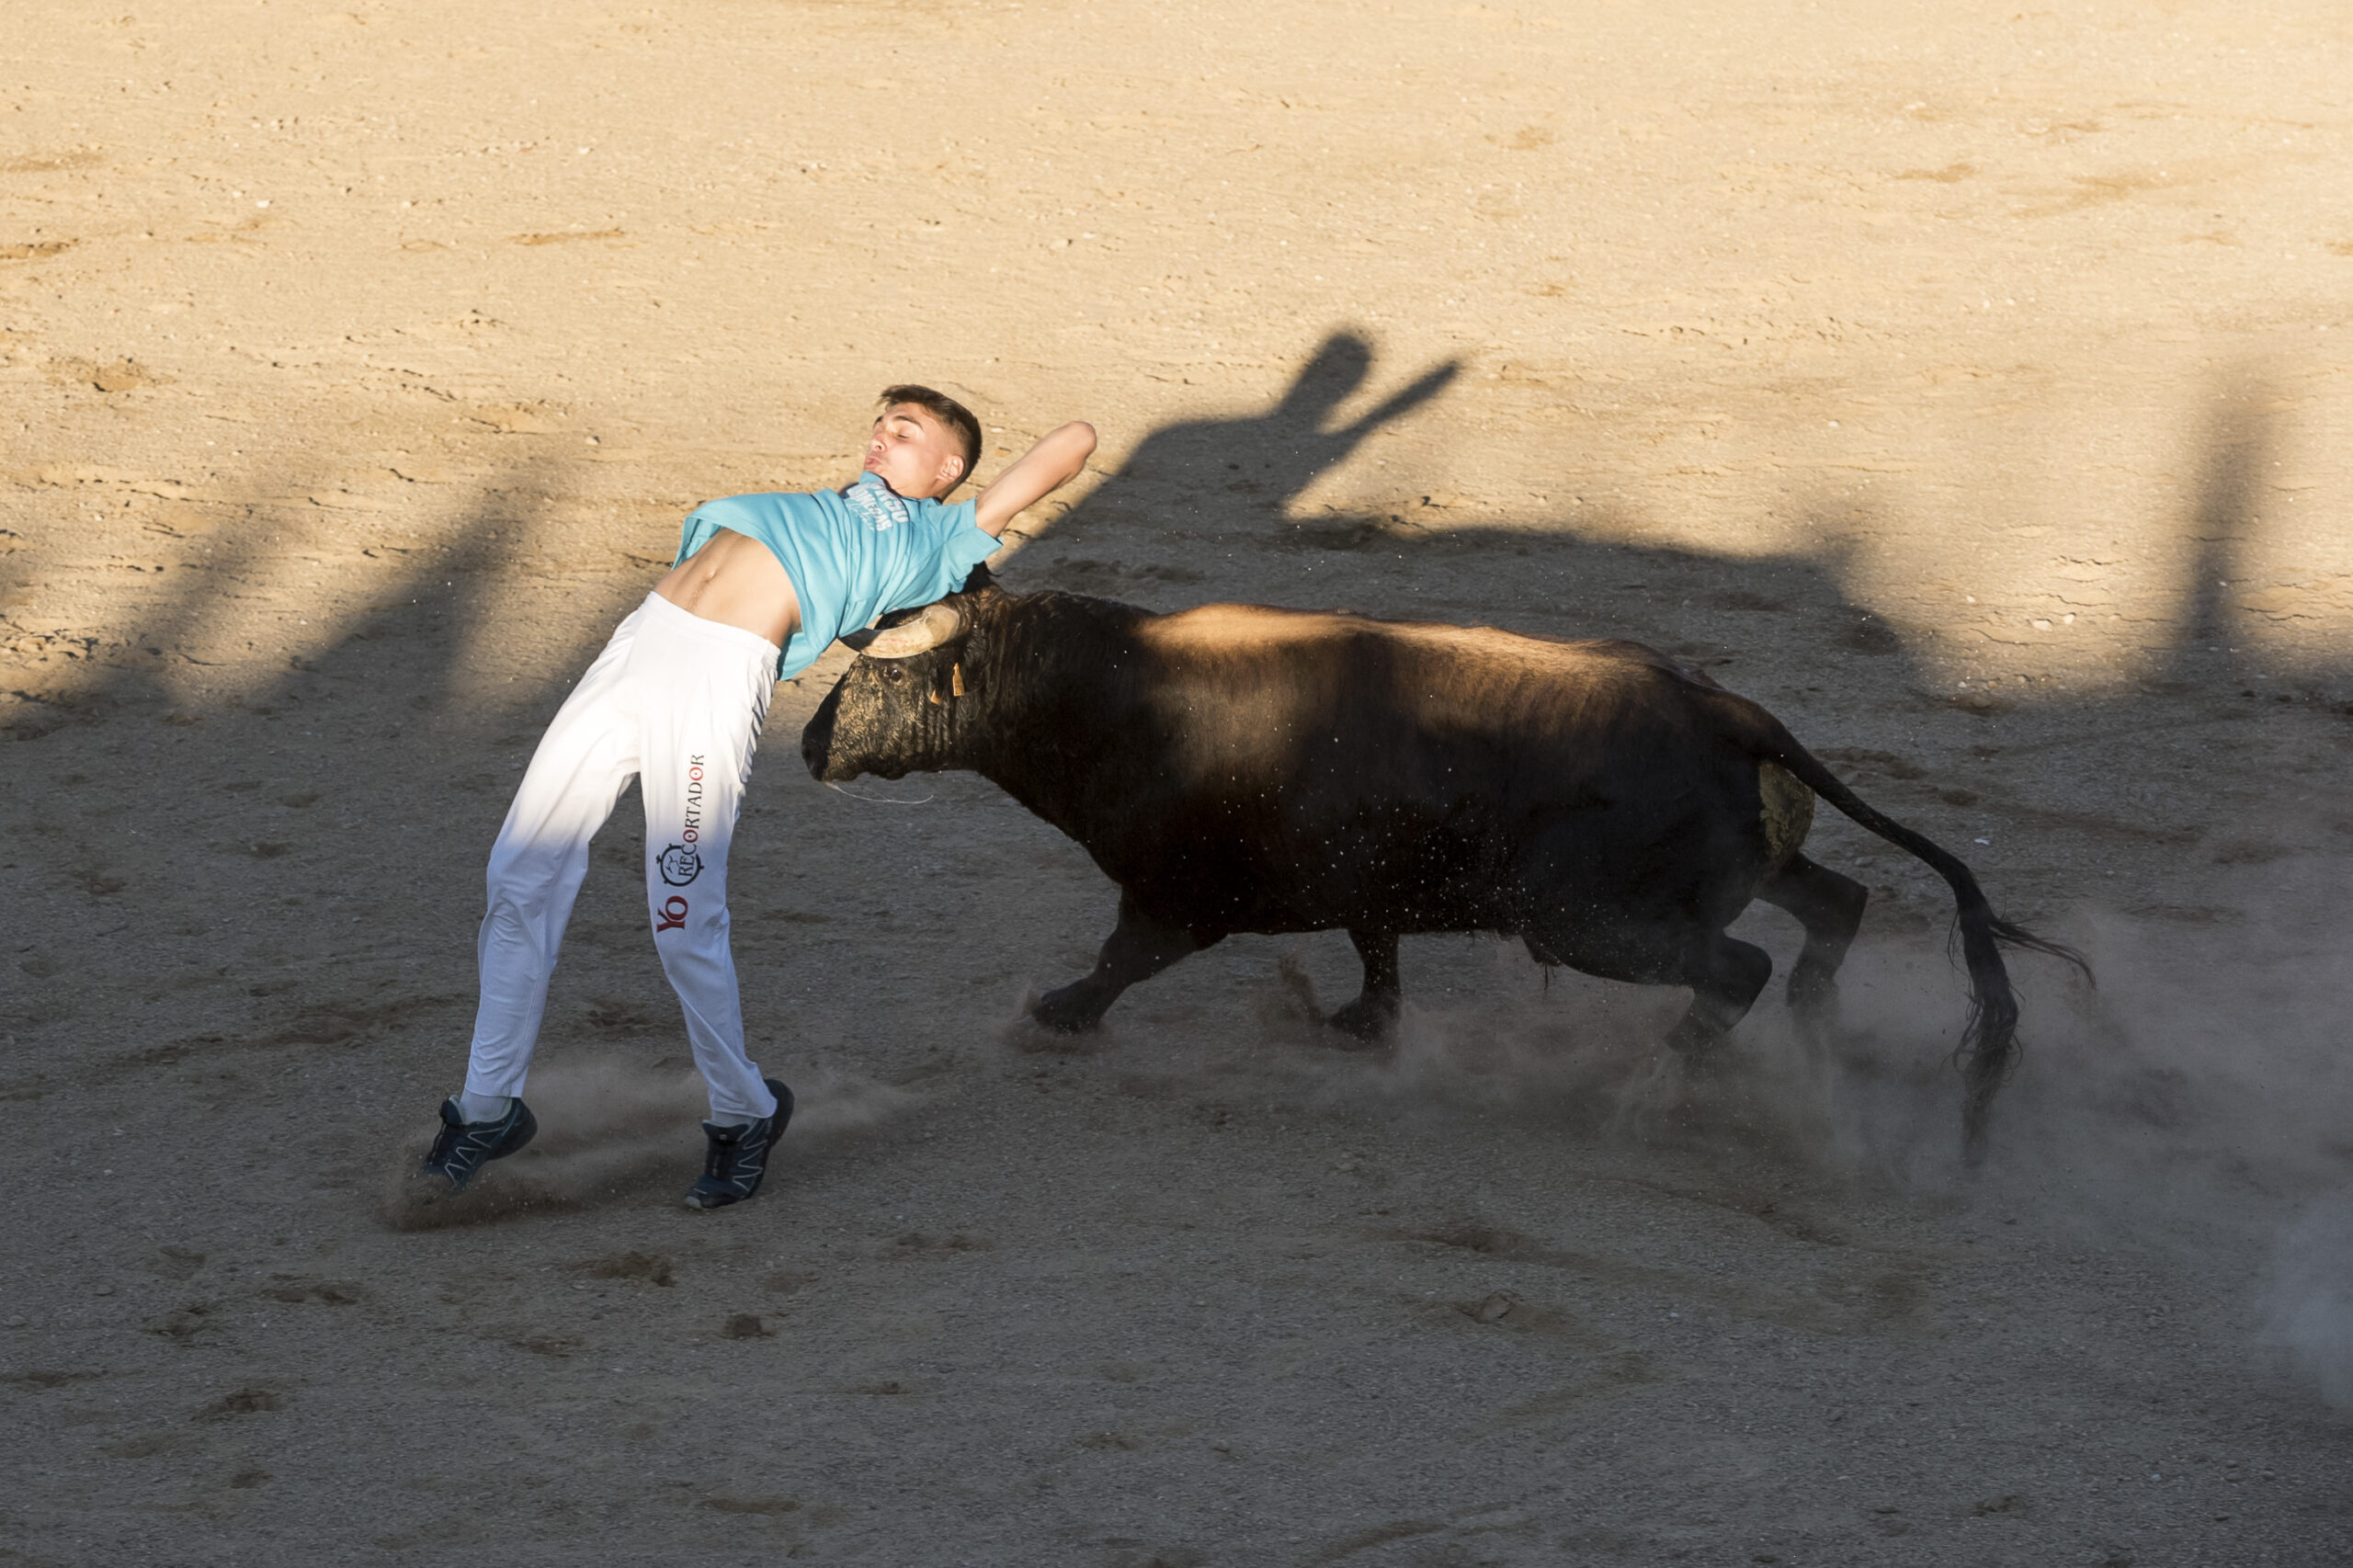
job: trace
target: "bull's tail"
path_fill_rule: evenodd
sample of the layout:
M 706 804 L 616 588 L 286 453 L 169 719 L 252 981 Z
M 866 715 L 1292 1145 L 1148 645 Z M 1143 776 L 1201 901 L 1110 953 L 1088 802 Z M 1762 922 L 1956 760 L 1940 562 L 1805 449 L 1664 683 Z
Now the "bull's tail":
M 2004 946 L 2047 954 L 2075 966 L 2089 981 L 2093 971 L 2080 952 L 1996 917 L 1969 867 L 1942 846 L 1870 807 L 1761 709 L 1751 708 L 1768 726 L 1756 739 L 1760 754 L 1781 766 L 1860 826 L 1906 850 L 1934 869 L 1950 886 L 1957 903 L 1957 922 L 1971 989 L 1970 1016 L 1953 1057 L 1967 1084 L 1963 1127 L 1965 1158 L 1973 1165 L 1984 1156 L 1991 1100 L 2018 1059 L 2018 1006 L 1999 949 Z

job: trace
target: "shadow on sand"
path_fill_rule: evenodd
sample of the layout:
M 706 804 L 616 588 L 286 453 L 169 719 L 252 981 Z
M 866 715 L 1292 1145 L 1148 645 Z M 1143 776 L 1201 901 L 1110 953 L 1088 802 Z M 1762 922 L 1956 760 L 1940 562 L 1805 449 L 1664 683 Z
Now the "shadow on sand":
M 1765 701 L 1874 804 L 1968 855 L 2005 915 L 2033 924 L 2099 897 L 2103 865 L 2180 890 L 2126 912 L 2188 928 L 2234 918 L 2199 892 L 2202 868 L 2227 857 L 2289 853 L 2300 834 L 2353 832 L 2297 781 L 2317 750 L 2344 755 L 2343 665 L 2263 684 L 2234 644 L 2241 613 L 2230 590 L 2256 537 L 2256 481 L 2270 439 L 2260 386 L 2236 385 L 2206 433 L 2180 623 L 2145 681 L 2123 694 L 1956 693 L 1932 678 L 1897 631 L 1850 597 L 1836 553 L 1746 560 L 1623 543 L 1629 520 L 1594 512 L 1423 524 L 1388 514 L 1292 516 L 1300 495 L 1380 429 L 1447 392 L 1461 367 L 1435 364 L 1348 415 L 1377 382 L 1372 343 L 1336 332 L 1263 411 L 1164 427 L 1006 569 L 1007 587 L 1059 586 L 1167 608 L 1232 597 L 1644 641 Z M 527 461 L 487 479 L 441 537 L 387 553 L 364 603 L 311 653 L 266 661 L 201 701 L 165 668 L 205 643 L 225 594 L 285 564 L 287 514 L 258 509 L 218 527 L 210 562 L 157 601 L 137 637 L 21 707 L 12 757 L 39 771 L 114 769 L 111 809 L 154 837 L 94 839 L 77 857 L 59 896 L 86 903 L 69 927 L 134 944 L 160 916 L 139 892 L 163 880 L 207 890 L 207 906 L 244 912 L 215 927 L 222 959 L 170 983 L 210 988 L 199 1026 L 125 1050 L 94 1047 L 83 1075 L 125 1077 L 191 1058 L 319 1048 L 382 1051 L 445 1077 L 463 1042 L 481 861 L 537 733 L 605 633 L 655 574 L 641 562 L 571 562 L 541 586 L 539 545 L 564 512 L 563 471 Z M 604 964 L 589 931 L 556 981 L 568 1025 L 624 1041 L 669 1042 L 676 1016 L 639 931 L 612 937 L 636 957 Z M 1945 905 L 1902 864 L 1834 822 L 1823 858 L 1867 880 L 1877 900 L 1865 931 L 1920 933 Z M 915 869 L 879 863 L 860 887 L 795 887 L 796 906 L 926 907 Z M 1030 865 L 1010 842 L 972 846 L 985 888 L 1020 887 Z M 784 757 L 769 757 L 756 785 L 772 796 L 811 788 Z M 1021 964 L 1025 920 L 984 909 L 1008 927 L 988 965 Z M 2007 854 L 2009 826 L 2037 829 L 2054 851 L 2029 864 Z M 500 667 L 521 626 L 554 619 L 565 630 Z M 393 891 L 438 913 L 428 926 L 379 913 Z M 899 1039 L 892 1000 L 873 1001 L 872 1033 Z M 256 491 L 300 494 L 304 475 L 267 475 Z M 1158 986 L 1201 984 L 1188 967 Z M 9 1086 L 38 1097 L 38 1071 Z

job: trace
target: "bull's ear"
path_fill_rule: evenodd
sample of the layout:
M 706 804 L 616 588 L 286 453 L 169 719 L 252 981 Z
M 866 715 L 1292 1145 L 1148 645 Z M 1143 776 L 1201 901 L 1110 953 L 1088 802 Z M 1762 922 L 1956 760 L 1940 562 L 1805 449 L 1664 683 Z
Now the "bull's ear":
M 964 595 L 978 598 L 1002 595 L 1003 591 L 984 563 L 976 563 L 971 569 L 961 591 Z

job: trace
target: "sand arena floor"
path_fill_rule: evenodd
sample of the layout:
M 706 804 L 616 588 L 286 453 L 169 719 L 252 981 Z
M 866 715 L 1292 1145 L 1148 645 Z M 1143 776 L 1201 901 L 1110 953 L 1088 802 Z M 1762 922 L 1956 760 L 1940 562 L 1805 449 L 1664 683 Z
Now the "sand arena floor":
M 0 27 L 0 1562 L 1038 1564 L 2324 1563 L 2353 1554 L 2353 1080 L 2346 1062 L 2353 722 L 2353 38 L 2339 5 L 1511 4 L 305 3 L 16 0 Z M 2003 911 L 2088 949 L 2101 989 L 2021 960 L 2029 1049 L 1982 1176 L 1959 1172 L 1947 898 L 1923 869 L 1824 812 L 1814 852 L 1875 890 L 1836 1051 L 1801 1051 L 1772 993 L 1712 1075 L 1686 1084 L 1655 1044 L 1683 997 L 1554 976 L 1486 937 L 1413 939 L 1395 1053 L 1336 1052 L 1306 1010 L 1351 994 L 1345 938 L 1238 938 L 1132 993 L 1089 1051 L 1040 1054 L 1014 1024 L 1022 998 L 1086 967 L 1114 900 L 1083 853 L 970 776 L 831 794 L 801 771 L 794 742 L 844 654 L 779 692 L 736 854 L 736 949 L 760 1058 L 804 1091 L 788 1159 L 756 1204 L 706 1217 L 675 1206 L 700 1155 L 682 1038 L 642 926 L 633 801 L 608 829 L 560 971 L 531 1096 L 547 1132 L 455 1216 L 401 1208 L 393 1178 L 462 1070 L 483 856 L 540 725 L 706 496 L 840 482 L 880 386 L 915 377 L 964 395 L 991 428 L 988 467 L 1066 417 L 1104 432 L 1094 471 L 1022 525 L 999 574 L 1166 608 L 1226 597 L 1643 639 L 1767 702 L 1871 801 L 1968 856 Z M 1795 927 L 1768 910 L 1743 925 L 1787 964 Z

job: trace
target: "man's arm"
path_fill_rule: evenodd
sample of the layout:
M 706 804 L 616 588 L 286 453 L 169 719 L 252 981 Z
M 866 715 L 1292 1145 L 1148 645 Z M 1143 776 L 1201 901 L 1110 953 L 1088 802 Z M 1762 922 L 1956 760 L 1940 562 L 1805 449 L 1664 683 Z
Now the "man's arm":
M 1005 470 L 978 494 L 975 511 L 976 527 L 1000 540 L 1015 516 L 1080 473 L 1097 443 L 1095 429 L 1085 422 L 1071 422 L 1051 431 Z

